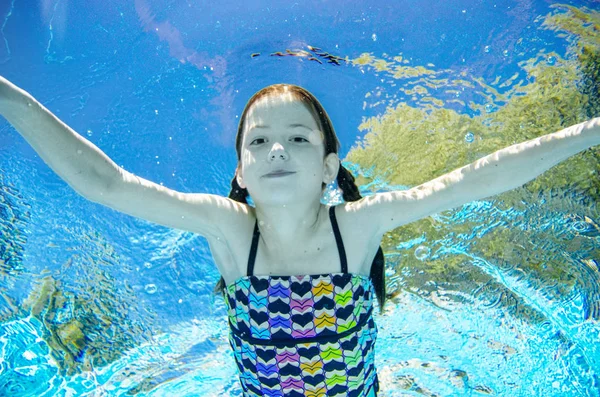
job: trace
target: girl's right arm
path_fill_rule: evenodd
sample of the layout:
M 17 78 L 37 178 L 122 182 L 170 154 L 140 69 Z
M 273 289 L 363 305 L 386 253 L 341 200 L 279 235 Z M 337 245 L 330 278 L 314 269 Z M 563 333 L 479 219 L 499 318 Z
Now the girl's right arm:
M 174 191 L 130 173 L 121 168 L 97 147 L 70 128 L 36 100 L 31 95 L 0 76 L 0 114 L 6 118 L 48 165 L 55 172 L 83 197 L 125 213 L 163 225 L 193 232 L 209 237 L 219 238 L 225 234 L 223 230 L 234 230 L 248 213 L 247 206 L 224 197 L 208 194 L 187 194 Z

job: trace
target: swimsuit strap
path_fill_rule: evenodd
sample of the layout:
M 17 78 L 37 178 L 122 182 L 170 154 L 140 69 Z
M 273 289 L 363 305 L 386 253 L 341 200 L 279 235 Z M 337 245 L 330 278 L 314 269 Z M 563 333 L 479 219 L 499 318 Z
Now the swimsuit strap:
M 256 219 L 253 235 L 253 238 L 247 268 L 247 276 L 252 276 L 253 273 L 256 256 L 260 232 L 259 233 L 258 222 Z
M 342 267 L 342 273 L 348 273 L 347 259 L 346 257 L 344 245 L 341 236 L 338 226 L 335 214 L 335 206 L 331 206 L 329 210 L 330 220 L 332 225 L 336 240 L 336 242 L 340 258 Z
M 335 206 L 330 206 L 329 213 L 330 219 L 335 237 L 342 268 L 342 273 L 348 273 L 347 259 L 343 242 L 338 226 L 335 214 Z M 260 233 L 258 226 L 258 221 L 256 220 L 253 234 L 253 238 L 250 252 L 247 267 L 247 276 L 252 276 L 254 268 Z

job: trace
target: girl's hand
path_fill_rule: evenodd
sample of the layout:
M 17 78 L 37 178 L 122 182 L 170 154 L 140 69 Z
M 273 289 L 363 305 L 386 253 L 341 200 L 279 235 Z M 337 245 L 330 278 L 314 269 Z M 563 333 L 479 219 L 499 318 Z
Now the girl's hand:
M 596 145 L 600 144 L 600 117 L 597 117 L 592 119 L 587 122 L 583 130 L 587 130 L 592 133 L 591 134 L 592 136 L 596 138 Z
M 15 85 L 7 79 L 0 75 L 0 114 L 6 118 L 8 118 L 11 113 L 22 113 L 26 107 L 31 107 L 38 102 L 29 93 Z
M 5 116 L 7 111 L 12 104 L 16 103 L 15 98 L 18 96 L 14 94 L 20 91 L 26 94 L 25 92 L 13 84 L 7 79 L 0 75 L 0 115 Z
M 579 135 L 581 139 L 587 142 L 588 148 L 591 148 L 597 145 L 600 145 L 600 116 L 583 122 L 576 125 L 571 126 L 562 130 L 561 133 L 566 137 L 572 139 L 576 136 Z
M 2 108 L 7 100 L 8 96 L 8 91 L 10 82 L 0 75 L 0 114 L 2 114 Z

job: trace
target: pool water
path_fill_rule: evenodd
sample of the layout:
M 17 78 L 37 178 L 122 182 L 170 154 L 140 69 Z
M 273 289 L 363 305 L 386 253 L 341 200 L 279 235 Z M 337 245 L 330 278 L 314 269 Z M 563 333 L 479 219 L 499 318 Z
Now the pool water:
M 363 195 L 413 187 L 509 145 L 555 131 L 600 114 L 600 16 L 596 0 L 555 4 L 547 1 L 359 2 L 326 2 L 224 1 L 212 4 L 148 0 L 89 2 L 8 0 L 0 4 L 0 74 L 32 94 L 51 111 L 129 171 L 178 191 L 228 195 L 236 163 L 234 143 L 239 114 L 253 93 L 270 84 L 285 82 L 304 86 L 321 101 L 331 118 L 342 145 L 339 156 L 356 177 Z M 242 396 L 229 342 L 224 300 L 210 292 L 220 277 L 203 237 L 138 220 L 85 200 L 55 175 L 7 122 L 0 120 L 0 396 Z M 600 151 L 597 147 L 573 157 L 519 189 L 443 212 L 390 232 L 383 237 L 388 297 L 384 313 L 377 312 L 376 364 L 383 396 L 600 396 L 600 177 Z M 342 200 L 335 186 L 329 186 L 322 202 L 337 204 Z

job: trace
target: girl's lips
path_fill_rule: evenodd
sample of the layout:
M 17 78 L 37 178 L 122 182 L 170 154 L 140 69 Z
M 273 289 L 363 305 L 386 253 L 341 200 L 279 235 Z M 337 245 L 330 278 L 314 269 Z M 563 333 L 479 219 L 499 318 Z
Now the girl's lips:
M 296 173 L 294 172 L 289 172 L 283 171 L 281 172 L 275 172 L 264 175 L 268 178 L 280 177 Z

